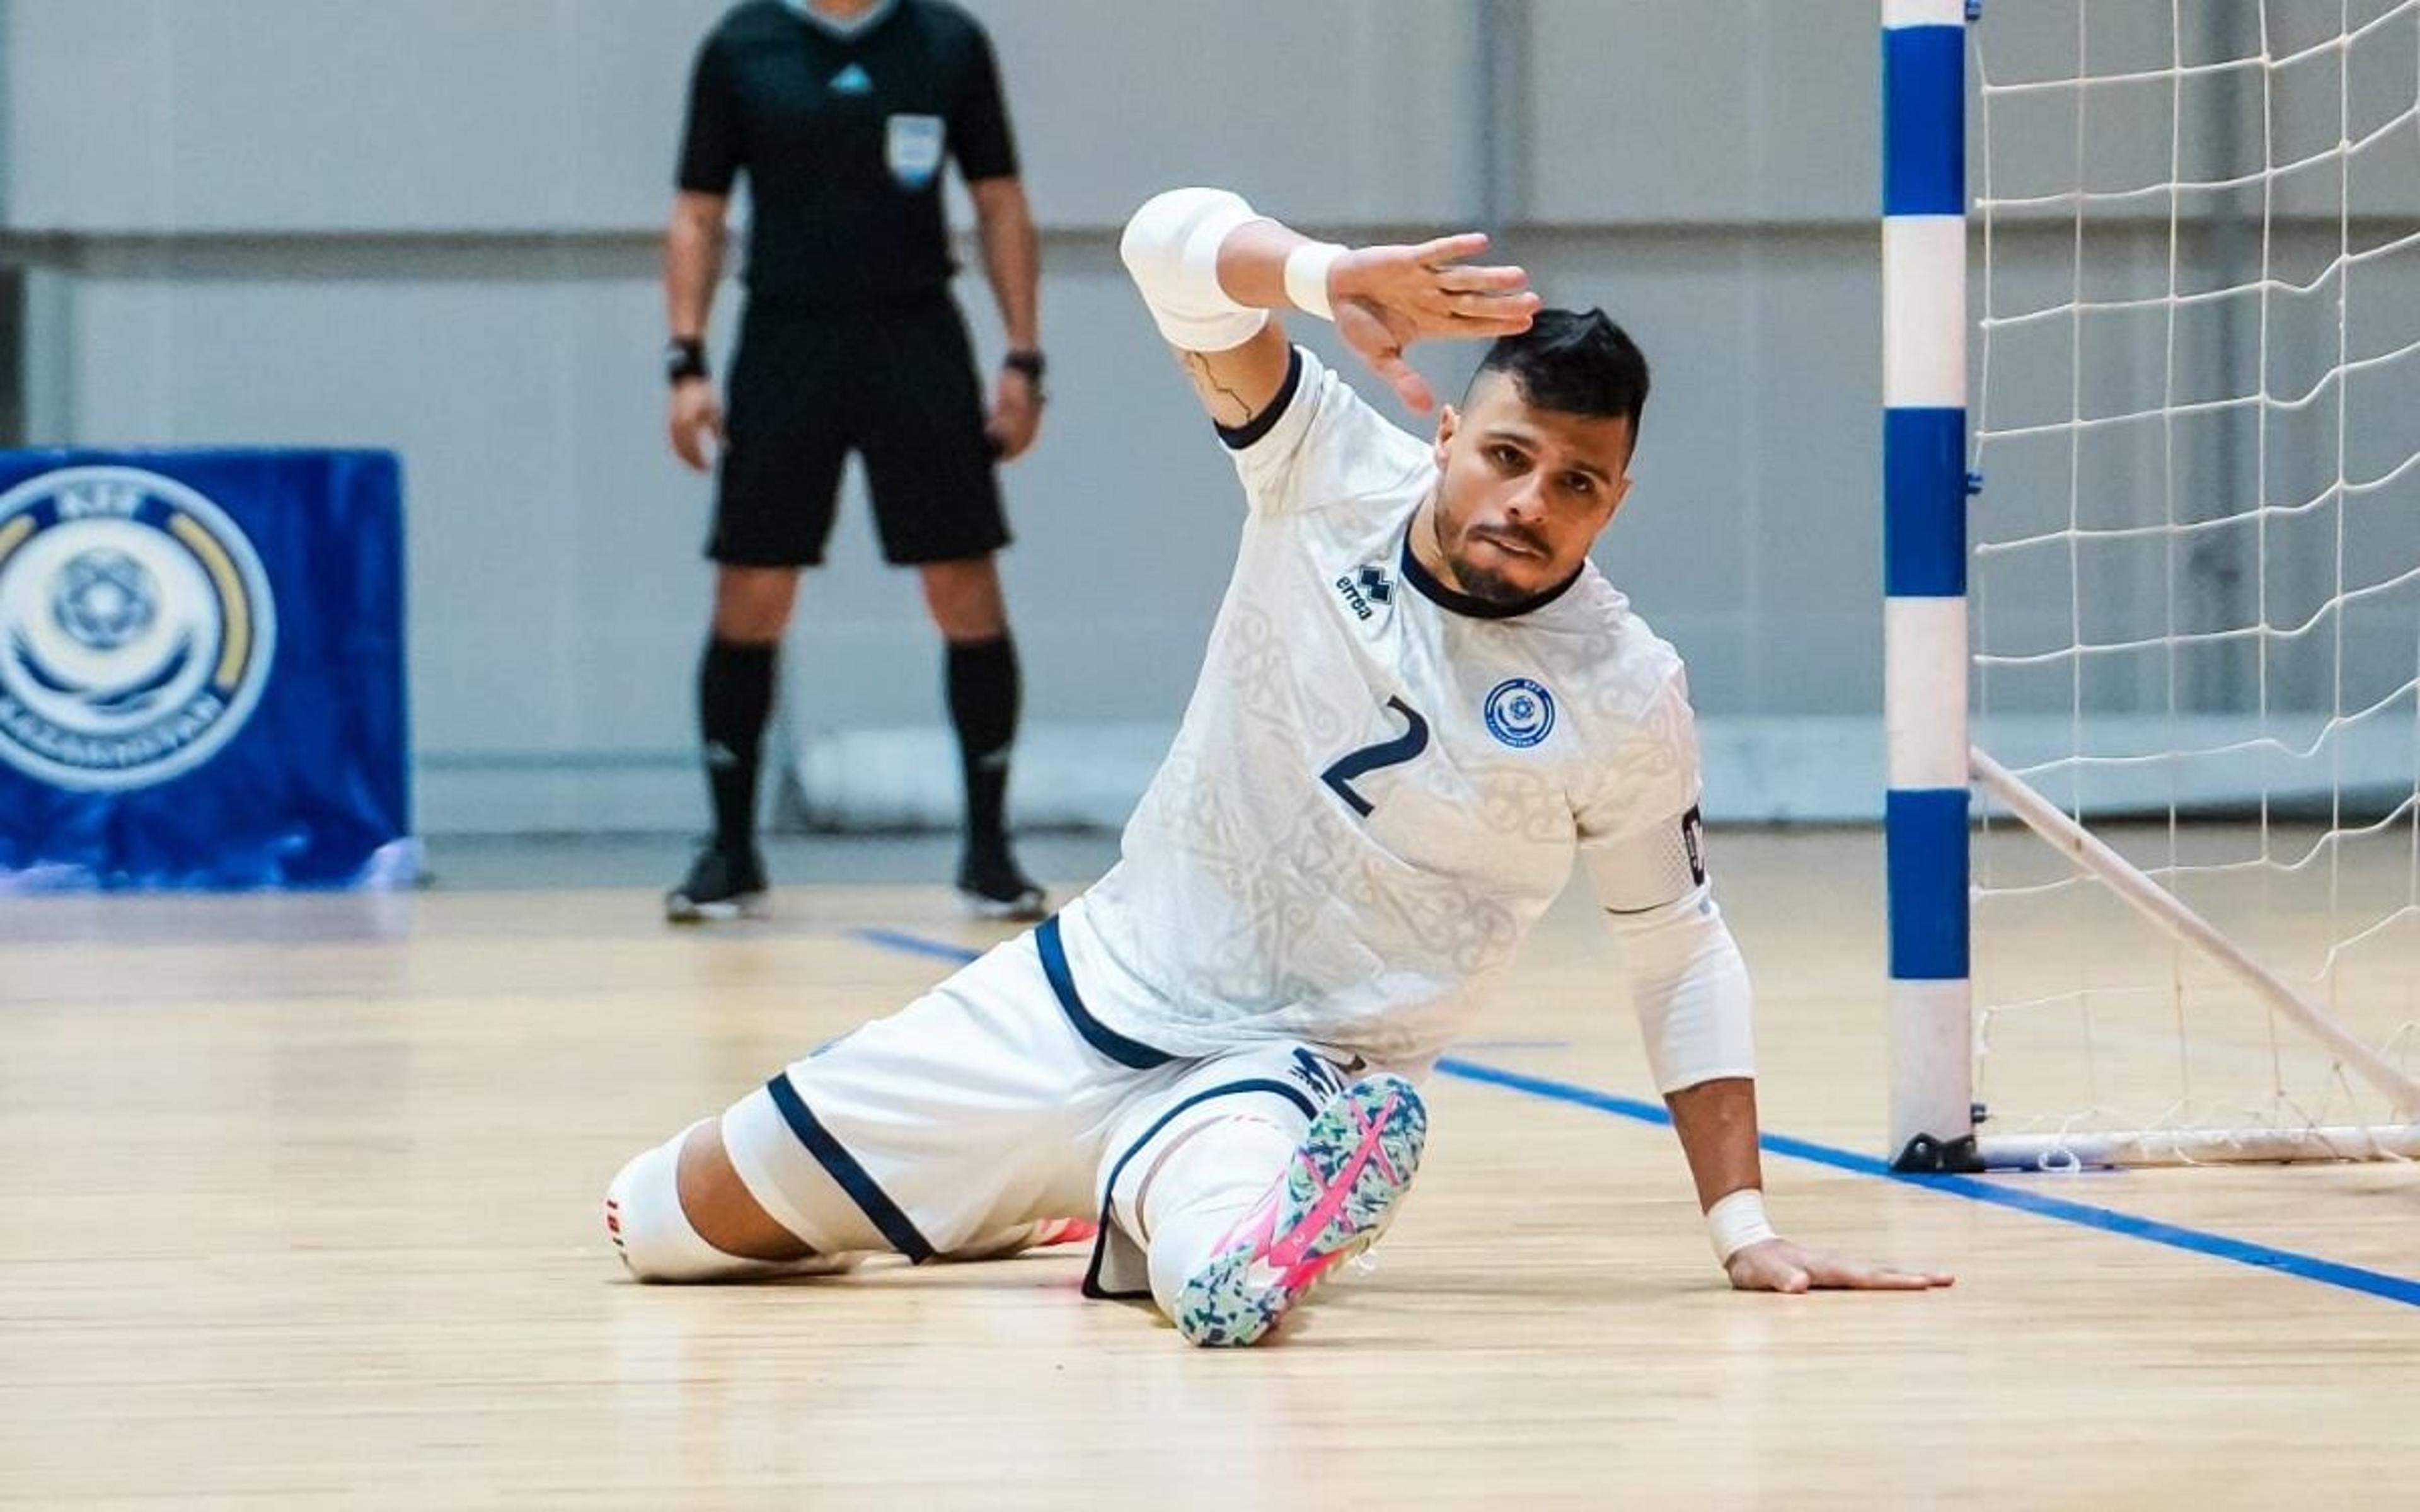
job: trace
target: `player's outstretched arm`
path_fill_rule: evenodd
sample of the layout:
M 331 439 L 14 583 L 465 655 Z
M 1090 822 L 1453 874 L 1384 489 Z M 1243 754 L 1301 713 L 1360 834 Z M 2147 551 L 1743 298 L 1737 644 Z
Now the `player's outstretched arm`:
M 1607 924 L 1621 945 L 1632 998 L 1657 1088 L 1663 1092 L 1706 1216 L 1717 1260 L 1738 1289 L 1786 1292 L 1829 1288 L 1917 1289 L 1951 1284 L 1949 1275 L 1881 1269 L 1815 1254 L 1776 1235 L 1763 1211 L 1753 1042 L 1753 992 L 1746 967 L 1707 882 L 1696 802 L 1697 750 L 1683 683 L 1675 677 L 1657 718 L 1675 790 L 1666 795 L 1687 811 L 1628 836 L 1602 832 L 1582 850 Z
M 1192 188 L 1166 192 L 1141 206 L 1126 225 L 1120 252 L 1164 336 L 1179 349 L 1206 410 L 1222 425 L 1242 427 L 1267 407 L 1283 386 L 1290 357 L 1282 327 L 1269 312 L 1295 309 L 1335 320 L 1341 337 L 1416 411 L 1434 408 L 1434 394 L 1403 355 L 1417 341 L 1444 337 L 1489 338 L 1528 329 L 1541 302 L 1518 267 L 1480 267 L 1466 262 L 1485 249 L 1487 238 L 1475 232 L 1419 243 L 1351 249 L 1311 239 L 1255 212 L 1241 197 L 1221 190 Z
M 1943 1273 L 1900 1271 L 1839 1258 L 1808 1250 L 1774 1233 L 1763 1212 L 1754 1081 L 1745 1077 L 1725 1077 L 1674 1091 L 1666 1100 L 1706 1211 L 1716 1252 L 1735 1289 L 1795 1293 L 1814 1289 L 1922 1289 L 1951 1285 L 1954 1277 Z

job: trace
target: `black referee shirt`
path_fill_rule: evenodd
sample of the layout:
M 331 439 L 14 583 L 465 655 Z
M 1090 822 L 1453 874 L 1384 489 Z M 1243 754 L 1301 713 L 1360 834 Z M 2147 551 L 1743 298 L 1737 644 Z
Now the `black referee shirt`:
M 685 191 L 727 195 L 741 171 L 749 175 L 753 213 L 745 277 L 754 297 L 812 307 L 855 305 L 943 287 L 954 272 L 939 189 L 944 157 L 954 156 L 969 181 L 1015 174 L 1018 167 L 989 39 L 972 17 L 944 0 L 892 0 L 887 13 L 853 36 L 827 29 L 778 0 L 752 0 L 730 12 L 703 44 L 695 64 L 678 184 Z

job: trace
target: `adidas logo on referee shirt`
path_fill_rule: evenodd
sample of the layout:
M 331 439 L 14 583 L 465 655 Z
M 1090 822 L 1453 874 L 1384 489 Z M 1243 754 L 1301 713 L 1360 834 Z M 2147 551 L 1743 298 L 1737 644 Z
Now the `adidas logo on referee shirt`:
M 873 87 L 872 80 L 861 65 L 853 62 L 830 79 L 828 85 L 834 94 L 859 96 L 870 93 Z

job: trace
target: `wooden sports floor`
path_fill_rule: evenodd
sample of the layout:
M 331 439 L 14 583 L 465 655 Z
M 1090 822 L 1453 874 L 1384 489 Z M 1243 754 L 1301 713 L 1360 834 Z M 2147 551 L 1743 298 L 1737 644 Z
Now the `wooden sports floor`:
M 2420 1506 L 2420 1171 L 2406 1164 L 1994 1178 L 1952 1191 L 1892 1181 L 1857 1164 L 1882 1145 L 1880 848 L 1870 833 L 1718 834 L 1717 875 L 1759 984 L 1766 1124 L 1812 1158 L 1768 1157 L 1776 1217 L 1801 1240 L 1959 1273 L 1944 1294 L 1734 1296 L 1713 1267 L 1670 1134 L 1624 1112 L 1645 1088 L 1636 1032 L 1584 900 L 1569 897 L 1541 930 L 1498 1015 L 1430 1088 L 1435 1129 L 1419 1188 L 1371 1269 L 1327 1289 L 1280 1346 L 1228 1354 L 1190 1350 L 1148 1311 L 1079 1300 L 1073 1255 L 762 1286 L 666 1289 L 628 1281 L 598 1227 L 600 1187 L 625 1156 L 744 1091 L 805 1046 L 908 998 L 996 933 L 960 923 L 934 886 L 799 884 L 764 926 L 677 933 L 657 922 L 655 888 L 558 864 L 569 886 L 519 886 L 493 856 L 418 896 L 0 900 L 0 1506 L 1138 1507 L 1341 1506 L 2346 1508 Z M 2065 926 L 2014 942 L 2020 955 L 2060 961 L 2119 944 Z

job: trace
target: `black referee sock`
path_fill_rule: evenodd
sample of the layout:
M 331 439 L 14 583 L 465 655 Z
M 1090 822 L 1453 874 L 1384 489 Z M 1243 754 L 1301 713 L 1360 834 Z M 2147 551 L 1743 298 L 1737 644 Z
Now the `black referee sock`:
M 710 638 L 699 672 L 699 711 L 706 768 L 715 820 L 716 844 L 729 854 L 741 855 L 753 846 L 755 801 L 762 738 L 773 701 L 776 645 L 733 642 Z
M 947 698 L 960 748 L 967 799 L 967 837 L 970 849 L 997 848 L 1004 843 L 1004 798 L 1012 748 L 1018 722 L 1021 690 L 1019 669 L 1013 639 L 1005 635 L 985 641 L 949 644 L 947 655 Z

